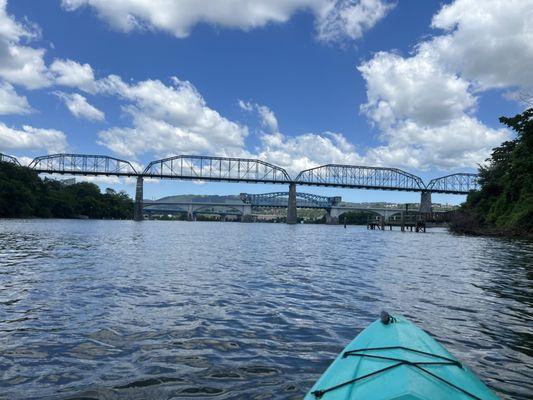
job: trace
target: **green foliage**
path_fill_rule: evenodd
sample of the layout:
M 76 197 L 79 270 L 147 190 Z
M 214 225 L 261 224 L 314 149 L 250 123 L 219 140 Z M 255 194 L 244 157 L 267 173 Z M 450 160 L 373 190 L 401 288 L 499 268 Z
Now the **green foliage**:
M 83 217 L 102 219 L 131 219 L 133 215 L 133 202 L 126 193 L 122 192 L 117 193 L 108 189 L 105 194 L 101 193 L 97 185 L 85 182 L 68 185 L 50 179 L 41 180 L 35 172 L 28 168 L 0 162 L 0 217 L 78 218 Z
M 339 224 L 356 225 L 367 225 L 369 217 L 374 217 L 375 215 L 374 213 L 361 211 L 352 211 L 341 215 L 339 218 Z
M 481 191 L 470 193 L 461 211 L 463 220 L 467 220 L 474 230 L 478 229 L 511 234 L 533 233 L 533 107 L 522 113 L 511 118 L 501 117 L 499 121 L 516 132 L 516 139 L 506 142 L 494 149 L 485 166 L 481 166 L 479 171 L 480 177 Z M 464 230 L 464 224 L 456 222 L 456 226 L 451 228 L 458 231 Z M 468 218 L 465 214 L 469 214 Z

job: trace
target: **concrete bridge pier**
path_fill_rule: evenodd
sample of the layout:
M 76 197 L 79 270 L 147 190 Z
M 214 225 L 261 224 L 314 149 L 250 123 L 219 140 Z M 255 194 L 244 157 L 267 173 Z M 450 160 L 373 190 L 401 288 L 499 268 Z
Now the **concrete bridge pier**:
M 296 195 L 296 184 L 292 182 L 289 186 L 288 206 L 287 213 L 287 218 L 286 223 L 289 224 L 297 224 L 297 215 L 296 200 L 297 202 Z
M 252 206 L 248 204 L 245 204 L 242 209 L 242 214 L 239 219 L 240 222 L 251 222 L 252 220 Z
M 193 205 L 189 205 L 188 207 L 187 216 L 187 220 L 190 221 L 196 221 L 196 213 L 195 215 Z
M 136 187 L 134 207 L 134 220 L 137 221 L 142 221 L 143 219 L 143 179 L 142 175 L 137 177 Z
M 326 209 L 326 224 L 331 225 L 335 225 L 339 224 L 339 218 L 340 214 L 338 209 L 332 208 L 328 209 Z
M 432 205 L 431 192 L 427 191 L 422 191 L 421 193 L 421 197 L 419 211 L 421 213 L 431 213 L 432 211 Z

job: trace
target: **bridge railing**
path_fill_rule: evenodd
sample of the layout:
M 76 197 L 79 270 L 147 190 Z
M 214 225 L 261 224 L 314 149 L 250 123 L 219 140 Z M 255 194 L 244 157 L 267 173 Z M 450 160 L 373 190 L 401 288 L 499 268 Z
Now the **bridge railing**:
M 130 162 L 112 157 L 100 155 L 61 154 L 50 155 L 37 157 L 30 163 L 29 167 L 40 173 L 55 173 L 81 175 L 105 175 L 128 176 L 135 176 L 139 175 Z
M 0 154 L 0 162 L 4 162 L 9 163 L 20 166 L 21 165 L 17 159 L 18 158 L 1 153 Z
M 399 169 L 393 168 L 372 167 L 362 166 L 331 164 L 321 166 L 301 171 L 295 179 L 296 183 L 303 184 L 321 186 L 332 186 L 369 189 L 420 191 L 426 188 L 421 178 Z
M 257 182 L 272 183 L 287 183 L 291 181 L 290 177 L 286 171 L 282 168 L 260 160 L 252 159 L 199 156 L 182 155 L 150 162 L 142 174 L 149 177 L 162 178 L 223 181 Z

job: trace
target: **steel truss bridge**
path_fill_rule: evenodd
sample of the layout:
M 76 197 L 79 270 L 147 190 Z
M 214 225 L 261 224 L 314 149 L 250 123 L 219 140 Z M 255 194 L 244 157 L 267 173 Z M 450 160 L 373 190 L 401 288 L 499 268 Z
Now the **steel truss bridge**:
M 0 153 L 0 162 L 4 162 L 20 166 L 20 164 L 18 160 L 14 157 Z
M 143 179 L 148 178 L 228 182 L 263 183 L 289 185 L 288 219 L 292 223 L 296 223 L 296 185 L 403 191 L 421 192 L 421 209 L 431 209 L 431 193 L 466 194 L 479 188 L 478 175 L 469 173 L 458 173 L 432 179 L 427 185 L 420 177 L 399 169 L 393 168 L 331 164 L 320 166 L 302 171 L 293 179 L 284 168 L 263 161 L 254 159 L 185 155 L 180 155 L 150 162 L 144 170 L 138 170 L 128 161 L 104 155 L 64 154 L 55 154 L 37 157 L 28 166 L 39 173 L 52 174 L 120 176 L 137 178 L 135 219 L 142 219 Z M 14 157 L 0 154 L 0 161 L 19 163 Z
M 229 215 L 233 215 L 242 220 L 251 220 L 253 208 L 287 208 L 289 201 L 289 192 L 273 192 L 275 193 L 254 194 L 240 193 L 240 200 L 219 202 L 188 201 L 155 201 L 147 200 L 143 201 L 143 212 L 148 215 L 186 213 L 189 220 L 194 221 L 198 214 L 212 214 L 219 215 L 223 219 Z M 385 218 L 405 212 L 404 208 L 387 208 L 367 207 L 359 205 L 342 204 L 342 197 L 327 197 L 313 194 L 297 192 L 296 197 L 296 207 L 310 209 L 326 209 L 326 222 L 331 223 L 336 223 L 341 215 L 349 211 L 369 212 Z
M 240 198 L 243 203 L 248 204 L 254 207 L 287 207 L 289 199 L 289 192 L 272 192 L 274 193 L 254 194 L 241 193 Z M 316 208 L 323 209 L 328 209 L 341 203 L 341 197 L 327 197 L 314 194 L 297 192 L 296 195 L 296 204 L 297 208 L 308 208 L 312 209 Z

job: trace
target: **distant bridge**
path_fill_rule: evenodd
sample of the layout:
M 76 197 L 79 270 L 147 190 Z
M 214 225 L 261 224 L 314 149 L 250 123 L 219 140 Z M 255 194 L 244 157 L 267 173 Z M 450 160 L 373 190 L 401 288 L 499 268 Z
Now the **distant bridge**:
M 184 155 L 151 161 L 143 171 L 137 171 L 129 161 L 101 155 L 66 154 L 56 154 L 37 157 L 28 166 L 39 173 L 55 174 L 120 176 L 133 177 L 137 179 L 135 202 L 135 219 L 142 220 L 143 179 L 148 178 L 256 183 L 279 184 L 289 185 L 288 204 L 288 223 L 296 223 L 297 194 L 295 185 L 332 187 L 421 192 L 420 210 L 426 212 L 431 210 L 431 193 L 466 194 L 479 188 L 478 175 L 469 173 L 457 173 L 433 179 L 426 185 L 420 177 L 396 168 L 392 168 L 330 164 L 301 171 L 294 179 L 281 167 L 259 160 L 253 159 Z M 17 159 L 2 154 L 0 160 L 9 162 L 18 163 Z
M 252 206 L 239 201 L 233 202 L 210 202 L 188 201 L 177 201 L 173 202 L 167 201 L 143 201 L 143 213 L 150 214 L 165 214 L 186 213 L 188 221 L 195 221 L 198 214 L 214 214 L 223 216 L 230 215 L 234 215 L 244 219 L 251 217 L 252 213 Z
M 274 193 L 254 194 L 241 193 L 240 196 L 241 201 L 247 204 L 250 204 L 255 207 L 280 207 L 285 208 L 288 206 L 289 192 L 272 192 Z M 340 204 L 342 197 L 327 197 L 308 193 L 296 192 L 296 204 L 297 208 L 308 208 L 312 209 L 316 208 L 323 209 L 327 209 Z
M 253 208 L 288 208 L 289 192 L 273 192 L 275 193 L 254 194 L 240 193 L 240 201 L 211 202 L 193 201 L 157 201 L 144 200 L 143 205 L 144 214 L 164 214 L 187 213 L 187 220 L 195 221 L 198 214 L 212 214 L 219 215 L 223 218 L 228 215 L 234 215 L 243 220 L 251 220 Z M 386 220 L 397 214 L 401 215 L 407 211 L 403 208 L 381 208 L 377 207 L 343 204 L 341 197 L 328 197 L 306 193 L 296 193 L 296 207 L 307 209 L 324 209 L 326 213 L 326 224 L 337 224 L 340 216 L 345 213 L 354 211 L 371 213 L 381 217 Z

